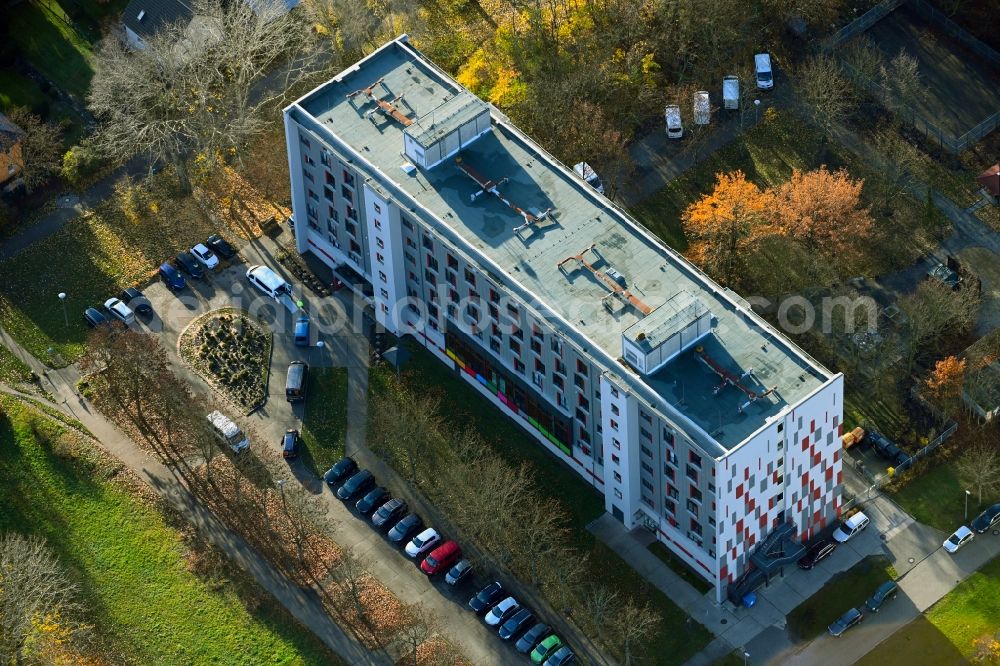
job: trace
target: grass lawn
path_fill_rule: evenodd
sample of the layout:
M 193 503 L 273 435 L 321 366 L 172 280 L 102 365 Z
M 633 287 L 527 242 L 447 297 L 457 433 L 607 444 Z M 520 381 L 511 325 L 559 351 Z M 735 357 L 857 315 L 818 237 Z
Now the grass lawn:
M 11 71 L 5 70 L 0 72 L 0 111 L 9 112 L 12 108 L 20 106 L 27 107 L 37 111 L 46 101 L 46 96 L 34 81 L 23 77 Z
M 949 593 L 922 616 L 904 627 L 858 662 L 862 666 L 878 666 L 889 663 L 925 663 L 942 664 L 967 663 L 966 658 L 972 655 L 975 640 L 986 635 L 994 635 L 1000 628 L 1000 558 L 995 558 Z
M 0 404 L 8 414 L 0 423 L 0 505 L 0 530 L 43 536 L 80 585 L 89 623 L 94 625 L 99 649 L 113 662 L 156 664 L 227 663 L 315 664 L 340 663 L 315 637 L 291 619 L 277 603 L 248 584 L 221 579 L 203 580 L 188 569 L 187 553 L 178 531 L 168 525 L 159 511 L 122 484 L 109 480 L 116 468 L 97 454 L 87 440 L 12 398 L 0 397 Z
M 9 32 L 21 52 L 34 67 L 63 90 L 82 98 L 87 92 L 92 74 L 92 45 L 101 37 L 96 23 L 84 13 L 74 21 L 56 0 L 34 0 L 19 4 L 8 10 Z
M 590 556 L 591 575 L 584 576 L 639 600 L 647 600 L 663 620 L 653 637 L 643 648 L 655 663 L 682 663 L 705 646 L 711 638 L 710 633 L 660 592 L 648 584 L 615 553 L 586 530 L 586 526 L 604 512 L 603 501 L 599 494 L 574 472 L 545 451 L 540 444 L 429 353 L 412 343 L 408 348 L 413 353 L 403 373 L 404 382 L 413 393 L 439 393 L 445 397 L 443 416 L 454 431 L 460 432 L 467 427 L 473 428 L 493 451 L 512 464 L 529 463 L 534 467 L 540 488 L 559 501 L 570 518 L 569 528 L 575 537 L 575 546 Z M 379 370 L 372 372 L 373 386 L 377 388 Z
M 866 424 L 873 427 L 887 437 L 898 438 L 902 433 L 906 421 L 904 407 L 900 402 L 901 396 L 893 390 L 884 391 L 878 390 L 868 382 L 854 382 L 848 381 L 844 397 L 844 419 L 845 427 L 853 427 Z
M 713 188 L 716 173 L 742 170 L 748 179 L 763 187 L 779 185 L 787 180 L 794 169 L 807 170 L 817 166 L 822 159 L 832 169 L 843 165 L 841 155 L 835 152 L 821 157 L 817 150 L 818 134 L 789 112 L 779 112 L 744 133 L 718 151 L 710 155 L 696 166 L 669 183 L 660 191 L 631 209 L 633 215 L 674 249 L 683 252 L 687 246 L 680 220 L 682 212 L 688 205 Z
M 656 541 L 649 545 L 648 548 L 656 557 L 662 561 L 675 573 L 686 582 L 703 594 L 711 590 L 712 586 L 701 576 L 692 570 L 689 566 L 674 555 L 662 542 Z
M 303 446 L 300 455 L 304 463 L 320 475 L 344 455 L 347 424 L 347 370 L 343 368 L 312 368 L 309 373 L 307 393 L 309 397 L 305 404 L 301 434 Z
M 16 356 L 6 346 L 0 345 L 0 381 L 12 385 L 30 381 L 31 377 L 31 369 Z
M 127 221 L 111 200 L 104 202 L 93 213 L 69 223 L 59 231 L 0 264 L 0 324 L 31 353 L 44 362 L 53 362 L 47 351 L 51 346 L 67 362 L 82 354 L 87 332 L 81 313 L 87 306 L 98 306 L 126 286 L 146 283 L 162 261 L 217 231 L 203 216 L 190 197 L 178 198 L 160 180 L 150 196 L 155 211 L 147 210 L 138 224 Z M 68 327 L 56 295 L 67 292 Z
M 815 594 L 794 609 L 787 615 L 788 629 L 800 640 L 811 640 L 826 630 L 828 626 L 850 608 L 860 606 L 882 582 L 895 578 L 895 572 L 885 557 L 873 556 L 863 560 L 850 569 L 835 576 Z
M 965 490 L 968 486 L 962 483 L 957 472 L 954 459 L 931 458 L 932 463 L 922 470 L 919 475 L 908 481 L 901 489 L 892 491 L 892 498 L 917 520 L 950 534 L 963 522 L 965 514 Z M 968 514 L 970 520 L 991 504 L 992 497 L 984 495 L 984 501 L 981 505 L 978 501 L 977 495 L 974 491 L 968 502 Z

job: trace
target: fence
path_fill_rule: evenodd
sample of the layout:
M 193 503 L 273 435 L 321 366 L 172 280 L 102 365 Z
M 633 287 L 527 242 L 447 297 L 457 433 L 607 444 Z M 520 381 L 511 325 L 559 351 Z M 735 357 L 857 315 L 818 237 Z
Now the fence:
M 947 428 L 924 447 L 919 450 L 915 453 L 907 460 L 895 467 L 895 475 L 908 469 L 917 461 L 927 456 L 939 447 L 957 430 L 958 426 L 953 420 Z
M 825 52 L 829 52 L 842 43 L 863 32 L 900 6 L 908 0 L 885 0 L 842 28 L 822 42 L 821 48 Z
M 950 36 L 958 40 L 978 55 L 990 61 L 992 65 L 1000 67 L 1000 53 L 973 36 L 943 13 L 924 0 L 908 0 L 910 5 L 930 23 L 943 30 Z

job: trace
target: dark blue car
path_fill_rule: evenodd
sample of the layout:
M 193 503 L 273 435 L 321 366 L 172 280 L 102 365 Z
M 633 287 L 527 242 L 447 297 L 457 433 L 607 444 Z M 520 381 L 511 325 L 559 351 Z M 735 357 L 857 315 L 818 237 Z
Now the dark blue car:
M 173 291 L 181 291 L 187 286 L 184 278 L 174 266 L 169 263 L 163 263 L 159 269 L 159 273 L 160 277 L 169 289 Z
M 297 319 L 294 326 L 294 341 L 296 346 L 303 347 L 308 347 L 310 343 L 309 320 L 307 317 L 302 317 Z

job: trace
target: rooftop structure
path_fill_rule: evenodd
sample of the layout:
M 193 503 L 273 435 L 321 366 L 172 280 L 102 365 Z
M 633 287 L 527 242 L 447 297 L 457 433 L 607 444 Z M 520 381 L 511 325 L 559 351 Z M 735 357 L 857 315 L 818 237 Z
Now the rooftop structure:
M 401 37 L 296 102 L 297 122 L 329 128 L 394 197 L 413 210 L 422 209 L 436 221 L 440 233 L 480 252 L 495 278 L 557 323 L 563 332 L 646 392 L 649 402 L 666 401 L 713 440 L 706 448 L 719 455 L 736 446 L 788 406 L 806 397 L 829 379 L 829 373 L 766 324 L 732 293 L 719 286 L 514 128 L 501 113 L 467 92 L 418 54 Z M 678 346 L 648 371 L 626 356 L 628 342 L 647 355 L 664 343 Z M 383 119 L 373 120 L 371 103 L 359 103 L 358 91 L 367 91 L 394 106 Z M 689 346 L 697 340 L 701 354 Z

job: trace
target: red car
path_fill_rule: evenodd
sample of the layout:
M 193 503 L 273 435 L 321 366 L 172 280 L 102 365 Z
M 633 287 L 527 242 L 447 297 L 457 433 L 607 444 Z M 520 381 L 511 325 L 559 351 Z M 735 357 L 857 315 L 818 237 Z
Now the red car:
M 421 570 L 428 575 L 432 575 L 440 573 L 448 569 L 456 563 L 462 556 L 461 549 L 455 541 L 449 540 L 431 552 L 420 565 Z

